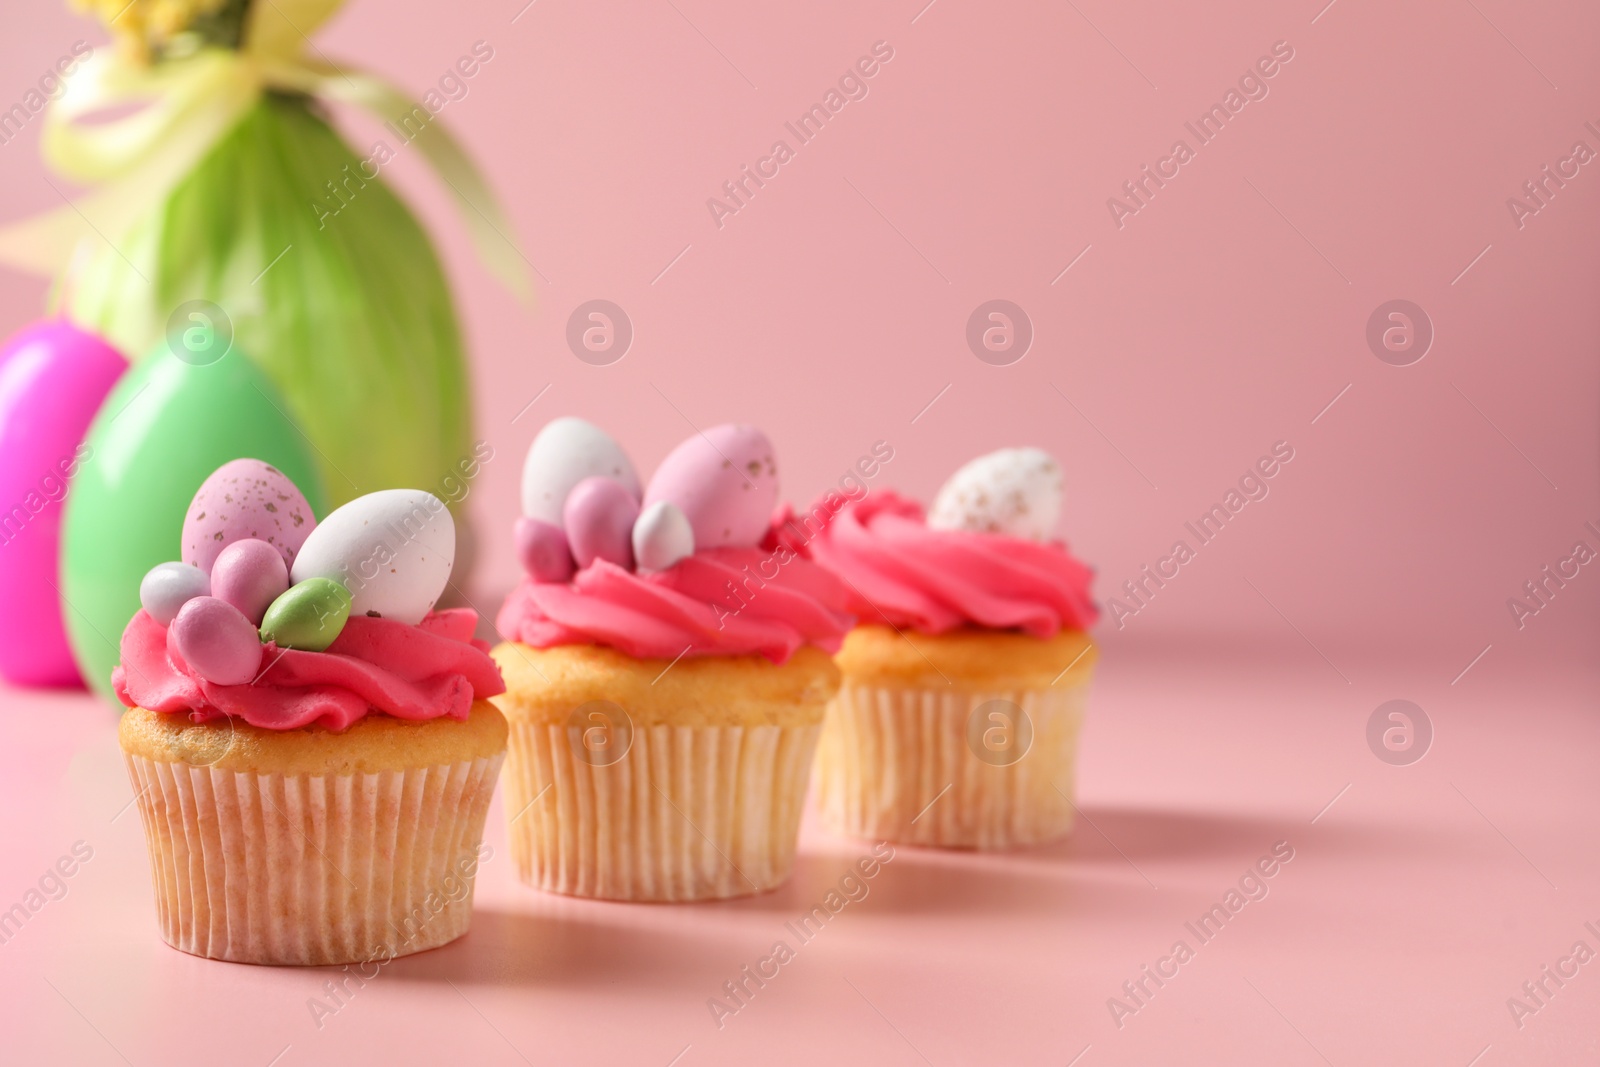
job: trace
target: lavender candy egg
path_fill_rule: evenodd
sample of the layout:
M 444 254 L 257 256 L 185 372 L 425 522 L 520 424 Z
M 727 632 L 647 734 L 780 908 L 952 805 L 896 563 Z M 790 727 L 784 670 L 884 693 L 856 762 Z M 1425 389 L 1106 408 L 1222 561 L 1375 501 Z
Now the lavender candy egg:
M 259 626 L 268 607 L 289 588 L 288 571 L 281 554 L 275 546 L 259 539 L 247 539 L 231 543 L 216 557 L 210 577 L 211 595 L 227 602 L 236 608 L 255 625 Z
M 205 680 L 217 685 L 243 685 L 253 680 L 259 672 L 262 655 L 262 647 L 257 627 L 235 607 L 216 597 L 202 596 L 190 600 L 179 612 L 169 630 L 169 638 L 185 662 Z
M 664 499 L 646 507 L 633 526 L 632 543 L 637 569 L 642 572 L 664 571 L 695 552 L 694 532 L 688 519 L 679 508 Z
M 536 582 L 547 583 L 565 582 L 574 574 L 575 567 L 566 533 L 560 526 L 524 516 L 517 519 L 515 527 L 515 539 L 517 554 L 527 574 Z
M 619 481 L 605 477 L 589 477 L 575 485 L 567 496 L 563 512 L 563 519 L 573 559 L 580 570 L 596 559 L 603 559 L 627 569 L 633 569 L 632 528 L 639 515 L 639 504 L 633 493 Z
M 139 589 L 141 606 L 154 620 L 164 626 L 170 625 L 183 606 L 196 597 L 210 596 L 211 580 L 205 571 L 188 564 L 174 561 L 160 564 L 150 570 L 141 581 Z
M 182 560 L 209 573 L 222 550 L 236 541 L 255 538 L 276 548 L 290 568 L 299 550 L 317 523 L 306 498 L 287 476 L 265 462 L 254 459 L 239 459 L 225 463 L 204 480 L 191 503 L 182 528 Z
M 690 520 L 696 550 L 725 546 L 754 547 L 761 542 L 778 499 L 779 487 L 773 446 L 764 433 L 752 426 L 724 424 L 688 438 L 668 454 L 650 480 L 643 501 L 645 508 L 663 500 L 676 506 Z

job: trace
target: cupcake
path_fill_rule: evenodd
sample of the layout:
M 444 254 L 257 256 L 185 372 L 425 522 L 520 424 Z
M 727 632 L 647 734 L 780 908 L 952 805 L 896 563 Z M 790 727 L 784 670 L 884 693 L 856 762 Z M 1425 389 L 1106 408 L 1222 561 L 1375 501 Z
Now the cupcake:
M 119 736 L 147 837 L 160 931 L 169 945 L 194 955 L 249 963 L 307 965 L 383 961 L 447 943 L 467 932 L 483 824 L 507 743 L 505 720 L 487 699 L 505 688 L 484 642 L 473 640 L 477 616 L 466 610 L 432 611 L 449 578 L 456 536 L 444 503 L 424 491 L 390 490 L 353 499 L 317 524 L 302 494 L 282 473 L 258 460 L 227 463 L 202 484 L 183 523 L 181 561 L 159 564 L 140 583 L 141 607 L 122 635 L 113 688 L 125 705 Z
M 760 893 L 782 884 L 791 870 L 806 787 L 825 707 L 840 679 L 830 657 L 851 625 L 842 583 L 783 545 L 764 548 L 779 489 L 773 448 L 763 433 L 749 426 L 719 426 L 689 438 L 668 455 L 643 491 L 628 457 L 606 433 L 581 420 L 563 417 L 544 427 L 530 448 L 524 470 L 517 544 L 526 577 L 508 597 L 496 621 L 506 642 L 493 650 L 508 687 L 495 701 L 510 723 L 506 805 L 512 852 L 522 880 L 541 889 L 580 896 L 634 901 L 693 901 Z
M 855 836 L 934 846 L 998 849 L 1044 841 L 1069 832 L 1073 822 L 1074 754 L 1096 649 L 1086 630 L 1098 616 L 1088 591 L 1093 573 L 1054 538 L 1062 497 L 1061 469 L 1038 449 L 1008 449 L 979 458 L 958 471 L 940 492 L 931 512 L 886 490 L 852 501 L 831 493 L 805 514 L 780 523 L 779 538 L 842 578 L 850 593 L 850 608 L 861 620 L 835 659 L 844 677 L 821 737 L 816 774 L 820 812 L 832 829 Z

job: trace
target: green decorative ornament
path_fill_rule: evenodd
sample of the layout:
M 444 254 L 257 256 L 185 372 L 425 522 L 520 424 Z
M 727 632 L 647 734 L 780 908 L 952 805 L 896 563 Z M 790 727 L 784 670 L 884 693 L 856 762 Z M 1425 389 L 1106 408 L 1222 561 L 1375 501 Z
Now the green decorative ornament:
M 527 291 L 526 262 L 486 181 L 438 117 L 446 101 L 432 90 L 417 101 L 370 72 L 328 59 L 309 37 L 342 6 L 342 0 L 185 0 L 168 3 L 85 0 L 117 40 L 115 46 L 79 49 L 43 121 L 42 153 L 51 170 L 84 190 L 74 201 L 0 229 L 0 263 L 55 277 L 54 309 L 128 353 L 174 351 L 196 365 L 231 349 L 246 354 L 265 376 L 284 425 L 298 425 L 319 478 L 286 464 L 301 485 L 322 484 L 330 507 L 381 489 L 411 487 L 440 492 L 472 457 L 470 393 L 459 327 L 447 281 L 428 236 L 380 172 L 401 155 L 426 162 L 450 193 L 482 262 L 518 296 Z M 360 110 L 383 124 L 376 140 L 358 154 L 332 126 L 333 105 Z M 469 65 L 475 73 L 495 59 L 487 41 L 475 43 Z
M 310 98 L 264 95 L 165 198 L 129 226 L 114 247 L 87 245 L 62 291 L 66 316 L 129 352 L 147 352 L 165 336 L 186 345 L 204 341 L 204 331 L 231 329 L 235 343 L 255 360 L 283 397 L 285 411 L 311 438 L 331 506 L 385 487 L 437 487 L 471 451 L 469 394 L 458 325 L 446 279 L 428 239 L 408 209 L 323 120 Z
M 275 642 L 280 647 L 317 652 L 325 651 L 342 631 L 349 617 L 352 605 L 352 594 L 340 583 L 329 578 L 315 577 L 296 584 L 279 596 L 266 611 L 260 630 L 262 640 Z
M 119 661 L 120 633 L 140 607 L 139 584 L 151 567 L 180 557 L 180 535 L 188 508 L 200 484 L 223 463 L 243 457 L 258 458 L 276 467 L 300 488 L 316 513 L 326 513 L 327 500 L 311 446 L 287 415 L 283 398 L 251 360 L 214 333 L 200 356 L 180 346 L 184 359 L 164 344 L 131 369 L 110 394 L 87 434 L 87 454 L 70 487 L 63 514 L 60 581 L 62 612 L 73 653 L 85 679 L 100 694 L 112 700 L 111 670 Z

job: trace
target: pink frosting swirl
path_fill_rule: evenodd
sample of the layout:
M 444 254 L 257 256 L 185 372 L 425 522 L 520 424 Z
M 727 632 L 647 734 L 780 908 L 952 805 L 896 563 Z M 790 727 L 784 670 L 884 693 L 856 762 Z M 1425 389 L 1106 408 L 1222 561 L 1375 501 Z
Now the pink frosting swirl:
M 779 536 L 843 579 L 851 592 L 850 607 L 865 622 L 885 621 L 895 627 L 936 635 L 967 624 L 996 629 L 1016 629 L 1044 639 L 1064 628 L 1087 629 L 1099 616 L 1089 591 L 1094 571 L 1071 555 L 1063 543 L 1042 543 L 986 532 L 929 529 L 921 505 L 884 489 L 834 513 L 839 494 L 830 494 L 798 523 L 781 514 L 775 526 Z
M 847 610 L 847 590 L 831 575 L 783 545 L 768 549 L 725 547 L 698 552 L 662 572 L 639 574 L 600 559 L 576 574 L 569 582 L 523 581 L 505 601 L 496 622 L 503 637 L 539 648 L 575 644 L 603 644 L 638 658 L 759 654 L 780 665 L 807 642 L 835 652 L 854 621 Z
M 467 608 L 432 613 L 415 626 L 383 618 L 354 616 L 324 653 L 284 649 L 270 642 L 263 648 L 264 671 L 250 684 L 224 686 L 205 681 L 188 665 L 169 638 L 169 631 L 142 610 L 131 619 L 121 639 L 121 664 L 113 671 L 113 686 L 122 703 L 164 713 L 186 712 L 197 723 L 230 716 L 265 729 L 290 730 L 316 724 L 340 732 L 369 713 L 381 713 L 408 720 L 468 719 L 473 701 L 504 692 L 505 686 L 484 642 L 472 638 L 478 615 Z

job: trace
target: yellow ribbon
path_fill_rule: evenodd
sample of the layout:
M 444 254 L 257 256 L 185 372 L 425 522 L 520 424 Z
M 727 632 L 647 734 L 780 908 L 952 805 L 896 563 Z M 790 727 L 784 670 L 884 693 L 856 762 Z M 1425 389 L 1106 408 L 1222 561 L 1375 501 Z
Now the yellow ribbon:
M 343 0 L 278 0 L 251 5 L 241 49 L 204 48 L 189 56 L 146 65 L 110 49 L 99 49 L 65 80 L 65 89 L 45 114 L 40 148 L 47 164 L 66 179 L 96 188 L 70 204 L 0 230 L 0 262 L 49 277 L 61 272 L 82 240 L 97 236 L 111 241 L 173 188 L 244 115 L 266 89 L 282 90 L 360 106 L 392 124 L 419 111 L 430 120 L 414 144 L 450 189 L 482 262 L 520 298 L 529 292 L 524 261 L 496 199 L 466 153 L 425 108 L 376 76 L 304 57 L 307 36 L 339 7 Z M 102 123 L 89 120 L 119 109 L 127 113 Z

